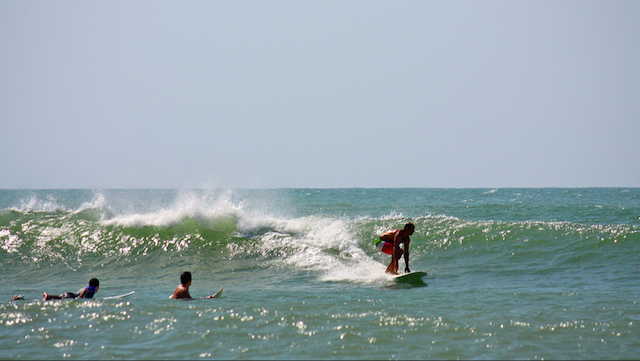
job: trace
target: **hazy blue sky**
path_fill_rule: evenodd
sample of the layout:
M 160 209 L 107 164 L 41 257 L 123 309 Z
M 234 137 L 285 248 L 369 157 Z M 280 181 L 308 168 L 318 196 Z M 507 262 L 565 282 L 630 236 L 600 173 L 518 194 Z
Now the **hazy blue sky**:
M 535 187 L 640 186 L 640 1 L 188 1 L 0 1 L 0 188 L 262 187 Z

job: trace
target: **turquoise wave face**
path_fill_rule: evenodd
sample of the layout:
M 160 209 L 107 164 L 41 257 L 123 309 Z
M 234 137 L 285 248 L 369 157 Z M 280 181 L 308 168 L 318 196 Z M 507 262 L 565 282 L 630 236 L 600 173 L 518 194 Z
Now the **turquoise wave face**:
M 467 220 L 446 216 L 407 217 L 400 215 L 390 215 L 379 218 L 314 215 L 296 218 L 279 218 L 234 207 L 228 207 L 214 212 L 190 209 L 164 210 L 142 214 L 123 214 L 106 217 L 101 209 L 88 207 L 77 211 L 27 211 L 7 210 L 0 212 L 0 240 L 2 267 L 7 271 L 16 267 L 46 268 L 51 266 L 76 270 L 123 266 L 141 268 L 172 264 L 176 257 L 190 257 L 197 261 L 234 261 L 242 267 L 285 267 L 291 270 L 314 270 L 324 275 L 332 268 L 344 269 L 344 279 L 349 280 L 347 273 L 363 273 L 351 280 L 366 282 L 366 274 L 387 261 L 372 245 L 379 234 L 390 228 L 400 228 L 405 222 L 412 222 L 417 226 L 409 249 L 415 260 L 441 257 L 463 264 L 473 264 L 483 269 L 497 258 L 519 270 L 523 264 L 553 267 L 567 267 L 589 263 L 596 265 L 611 261 L 612 254 L 627 258 L 635 257 L 640 233 L 638 226 L 625 224 L 586 224 L 567 222 Z M 327 278 L 341 280 L 338 276 Z
M 0 299 L 0 348 L 7 357 L 38 358 L 63 357 L 102 358 L 366 358 L 526 358 L 638 358 L 637 306 L 640 299 L 638 284 L 640 252 L 639 190 L 616 189 L 432 190 L 428 189 L 288 189 L 280 190 L 126 190 L 0 191 Z M 409 247 L 411 269 L 427 271 L 426 287 L 400 287 L 383 273 L 390 257 L 374 248 L 374 240 L 388 228 L 401 228 L 408 221 L 417 225 Z M 193 273 L 192 296 L 208 296 L 224 285 L 222 299 L 182 303 L 167 299 L 179 282 L 179 273 L 189 270 Z M 42 292 L 58 294 L 84 287 L 92 276 L 101 280 L 97 298 L 89 301 L 42 302 Z M 133 290 L 137 293 L 121 301 L 99 299 Z M 25 302 L 7 302 L 16 293 L 30 299 Z

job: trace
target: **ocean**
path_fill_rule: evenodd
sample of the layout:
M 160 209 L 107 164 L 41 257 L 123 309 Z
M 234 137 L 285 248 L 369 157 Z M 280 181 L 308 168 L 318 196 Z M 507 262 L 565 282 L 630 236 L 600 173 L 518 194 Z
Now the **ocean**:
M 640 351 L 640 188 L 462 189 L 353 189 L 31 190 L 0 190 L 0 359 L 511 359 L 639 359 Z M 429 273 L 421 284 L 398 284 L 383 272 L 390 258 L 376 249 L 373 241 L 387 229 L 400 228 L 409 221 L 417 226 L 410 243 L 410 269 Z M 43 292 L 58 294 L 83 288 L 93 276 L 101 281 L 99 291 L 93 300 L 42 301 Z M 191 296 L 203 297 L 225 287 L 220 299 L 186 301 L 169 299 L 185 270 L 192 272 Z M 131 291 L 136 293 L 124 299 L 102 299 Z M 18 293 L 27 300 L 10 301 Z

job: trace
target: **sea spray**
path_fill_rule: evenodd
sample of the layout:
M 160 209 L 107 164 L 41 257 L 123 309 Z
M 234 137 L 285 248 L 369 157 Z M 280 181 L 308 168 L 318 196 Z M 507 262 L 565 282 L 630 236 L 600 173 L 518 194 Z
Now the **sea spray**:
M 0 190 L 0 298 L 0 349 L 7 358 L 77 357 L 82 358 L 394 358 L 638 358 L 639 323 L 640 195 L 639 189 L 402 189 L 150 190 Z M 384 271 L 390 256 L 377 251 L 372 241 L 388 228 L 400 228 L 409 220 L 417 226 L 410 245 L 411 270 L 427 271 L 426 287 L 395 287 Z M 126 300 L 41 301 L 43 291 L 60 293 L 84 287 L 90 277 L 100 278 L 99 297 L 137 291 Z M 205 296 L 224 286 L 226 291 L 221 299 L 186 303 L 168 299 L 184 270 L 193 272 L 192 296 Z M 24 295 L 27 301 L 8 302 L 15 293 Z

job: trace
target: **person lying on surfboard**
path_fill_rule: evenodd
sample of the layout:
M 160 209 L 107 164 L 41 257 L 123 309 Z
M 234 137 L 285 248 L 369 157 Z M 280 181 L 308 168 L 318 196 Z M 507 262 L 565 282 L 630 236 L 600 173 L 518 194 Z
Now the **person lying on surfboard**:
M 77 292 L 78 293 L 69 292 L 59 295 L 51 295 L 46 292 L 43 293 L 43 300 L 63 299 L 84 298 L 90 299 L 98 292 L 99 286 L 99 280 L 95 278 L 91 278 L 89 281 L 89 286 L 82 289 Z
M 399 266 L 399 260 L 404 254 L 405 268 L 405 273 L 411 272 L 409 268 L 409 250 L 410 236 L 415 232 L 415 227 L 413 223 L 410 222 L 405 225 L 403 229 L 393 229 L 385 232 L 376 240 L 375 245 L 381 252 L 392 255 L 391 260 L 385 272 L 390 274 L 397 275 Z M 399 248 L 402 243 L 403 248 Z
M 189 293 L 189 289 L 192 280 L 192 276 L 190 272 L 186 271 L 181 274 L 180 279 L 180 285 L 176 289 L 173 295 L 169 298 L 178 299 L 184 299 L 191 300 L 193 299 Z M 215 295 L 211 296 L 205 297 L 203 298 L 215 298 Z

